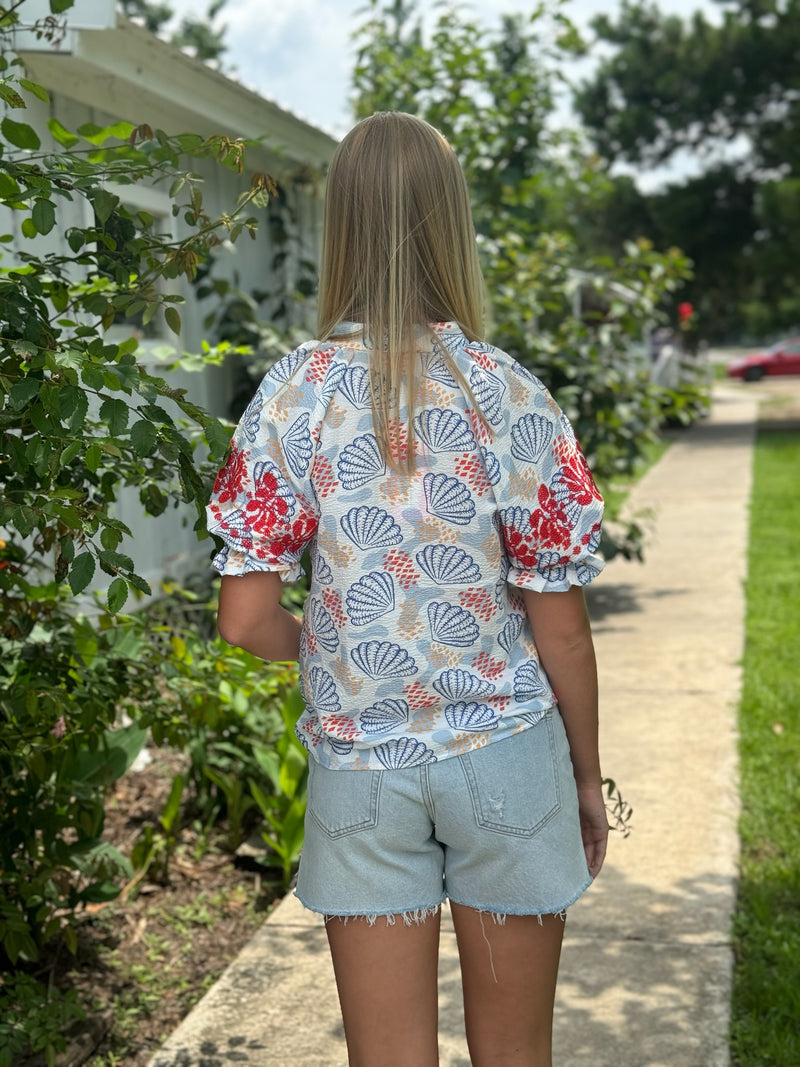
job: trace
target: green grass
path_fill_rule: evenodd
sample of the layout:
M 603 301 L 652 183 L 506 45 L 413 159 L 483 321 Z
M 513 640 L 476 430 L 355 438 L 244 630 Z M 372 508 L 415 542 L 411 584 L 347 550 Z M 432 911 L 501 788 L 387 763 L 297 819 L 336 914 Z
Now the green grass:
M 740 741 L 742 813 L 740 827 L 742 846 L 739 899 L 734 928 L 736 955 L 732 1009 L 731 1041 L 733 1062 L 739 1067 L 796 1067 L 800 1062 L 800 432 L 760 432 L 756 444 L 750 533 L 743 688 L 740 716 Z

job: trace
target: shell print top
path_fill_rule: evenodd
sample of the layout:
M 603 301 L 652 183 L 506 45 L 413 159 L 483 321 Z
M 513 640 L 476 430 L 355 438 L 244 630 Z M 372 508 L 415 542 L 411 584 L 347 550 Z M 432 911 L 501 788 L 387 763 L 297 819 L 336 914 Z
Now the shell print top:
M 269 370 L 236 429 L 228 462 L 218 474 L 208 512 L 209 528 L 225 545 L 212 562 L 224 576 L 276 570 L 286 582 L 300 577 L 300 558 L 309 547 L 312 570 L 301 635 L 300 678 L 306 707 L 296 731 L 313 758 L 334 769 L 390 769 L 417 766 L 469 751 L 535 725 L 556 702 L 539 660 L 524 604 L 516 588 L 559 591 L 590 582 L 604 565 L 597 555 L 603 503 L 567 419 L 540 381 L 505 353 L 486 343 L 469 341 L 454 323 L 437 323 L 421 345 L 414 473 L 399 473 L 385 466 L 373 430 L 368 353 L 352 325 L 349 337 L 301 345 Z M 400 455 L 408 447 L 403 408 L 389 429 Z M 471 399 L 451 371 L 451 359 L 467 382 L 492 432 L 474 412 Z

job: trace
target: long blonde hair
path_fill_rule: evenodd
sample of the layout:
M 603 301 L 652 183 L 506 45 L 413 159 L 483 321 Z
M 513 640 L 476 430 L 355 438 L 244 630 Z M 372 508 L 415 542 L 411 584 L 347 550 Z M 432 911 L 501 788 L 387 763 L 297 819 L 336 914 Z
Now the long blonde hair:
M 318 336 L 321 341 L 334 337 L 340 321 L 362 322 L 365 345 L 369 348 L 374 430 L 384 461 L 396 469 L 414 469 L 414 416 L 420 327 L 433 322 L 454 321 L 471 341 L 482 339 L 484 294 L 467 187 L 458 159 L 442 134 L 423 120 L 401 112 L 380 112 L 359 122 L 337 147 L 328 172 L 318 312 Z M 407 403 L 407 448 L 401 451 L 391 430 L 392 421 L 398 426 L 401 392 Z M 447 353 L 450 368 L 475 404 L 470 388 Z

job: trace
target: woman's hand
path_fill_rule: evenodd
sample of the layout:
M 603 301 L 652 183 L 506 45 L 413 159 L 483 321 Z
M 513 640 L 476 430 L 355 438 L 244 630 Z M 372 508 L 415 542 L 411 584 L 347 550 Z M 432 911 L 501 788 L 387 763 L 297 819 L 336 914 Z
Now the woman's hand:
M 606 853 L 609 829 L 604 799 L 601 785 L 579 785 L 578 790 L 579 816 L 583 843 L 587 864 L 592 878 L 596 878 L 602 867 Z

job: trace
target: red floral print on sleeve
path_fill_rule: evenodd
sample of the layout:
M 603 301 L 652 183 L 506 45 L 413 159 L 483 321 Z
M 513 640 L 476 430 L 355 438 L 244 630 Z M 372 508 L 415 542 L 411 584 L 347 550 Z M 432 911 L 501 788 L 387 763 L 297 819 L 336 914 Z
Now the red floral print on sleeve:
M 550 549 L 568 549 L 571 541 L 571 527 L 566 510 L 550 487 L 540 484 L 537 494 L 538 506 L 531 515 L 530 524 L 534 536 L 542 547 Z
M 233 446 L 225 466 L 219 471 L 216 477 L 213 492 L 215 503 L 222 504 L 235 500 L 242 489 L 247 472 L 246 461 L 248 453 L 244 450 Z

